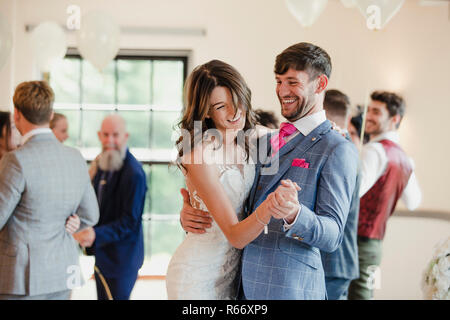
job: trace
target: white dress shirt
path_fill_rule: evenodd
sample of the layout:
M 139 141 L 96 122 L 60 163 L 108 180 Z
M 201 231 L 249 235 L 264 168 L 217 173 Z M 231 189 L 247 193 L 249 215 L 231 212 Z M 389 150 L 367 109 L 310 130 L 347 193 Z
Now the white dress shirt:
M 21 139 L 21 143 L 22 145 L 26 143 L 31 137 L 38 134 L 47 133 L 53 133 L 51 129 L 47 128 L 38 128 L 33 130 L 32 130 L 26 133 Z
M 305 117 L 299 119 L 294 122 L 289 122 L 296 127 L 298 131 L 288 137 L 284 138 L 286 143 L 292 139 L 296 136 L 301 132 L 305 137 L 325 121 L 327 120 L 325 110 L 320 111 L 312 114 Z M 298 212 L 293 222 L 289 225 L 284 219 L 284 232 L 290 229 L 292 225 L 296 222 L 302 207 L 300 202 L 300 207 Z
M 294 122 L 288 122 L 294 125 L 297 129 L 298 131 L 291 135 L 285 138 L 284 138 L 286 143 L 290 140 L 294 138 L 296 136 L 301 132 L 304 136 L 306 136 L 310 133 L 327 119 L 326 114 L 324 110 L 322 110 L 307 116 L 299 119 Z
M 369 191 L 372 187 L 384 173 L 388 164 L 388 159 L 384 148 L 379 141 L 387 139 L 395 143 L 399 144 L 399 134 L 395 131 L 389 131 L 374 138 L 362 148 L 361 155 L 361 182 L 359 195 L 361 197 Z M 412 159 L 408 158 L 411 164 L 413 171 L 402 194 L 401 199 L 408 209 L 409 210 L 414 210 L 419 206 L 422 196 L 418 182 L 414 172 L 414 163 Z

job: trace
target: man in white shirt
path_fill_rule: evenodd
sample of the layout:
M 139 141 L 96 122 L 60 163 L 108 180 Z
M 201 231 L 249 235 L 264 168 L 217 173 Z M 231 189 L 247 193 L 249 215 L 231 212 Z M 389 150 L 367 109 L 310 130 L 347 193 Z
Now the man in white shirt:
M 388 218 L 393 214 L 397 202 L 400 197 L 410 211 L 417 208 L 421 201 L 421 192 L 413 168 L 413 162 L 400 147 L 397 130 L 403 117 L 405 107 L 403 99 L 395 93 L 381 91 L 377 91 L 371 94 L 372 101 L 368 107 L 365 130 L 371 137 L 370 142 L 363 147 L 361 154 L 361 173 L 362 177 L 360 189 L 360 209 L 358 227 L 358 244 L 360 271 L 360 277 L 351 283 L 349 291 L 349 299 L 371 299 L 373 294 L 371 285 L 377 269 L 381 263 L 382 251 L 382 241 L 384 237 Z

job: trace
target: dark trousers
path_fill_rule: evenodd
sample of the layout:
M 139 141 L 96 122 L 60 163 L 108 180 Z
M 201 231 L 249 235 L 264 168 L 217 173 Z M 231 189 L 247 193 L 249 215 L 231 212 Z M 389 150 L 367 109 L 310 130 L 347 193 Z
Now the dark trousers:
M 238 292 L 237 300 L 247 300 L 244 293 L 243 287 L 242 278 L 240 280 Z
M 113 300 L 129 300 L 132 291 L 134 287 L 135 283 L 137 279 L 137 273 L 133 274 L 119 277 L 114 277 L 112 278 L 108 277 L 104 277 L 104 278 L 111 293 Z M 97 294 L 98 300 L 108 300 L 108 296 L 105 288 L 97 272 L 95 272 L 95 277 L 97 290 Z
M 352 281 L 349 288 L 349 292 L 348 296 L 349 300 L 371 300 L 373 297 L 373 288 L 375 277 L 377 276 L 376 269 L 381 265 L 382 251 L 382 242 L 381 240 L 358 237 L 358 247 L 359 263 L 360 277 Z
M 348 291 L 351 280 L 349 279 L 334 277 L 325 277 L 326 288 L 327 292 L 328 300 L 347 300 L 348 296 Z

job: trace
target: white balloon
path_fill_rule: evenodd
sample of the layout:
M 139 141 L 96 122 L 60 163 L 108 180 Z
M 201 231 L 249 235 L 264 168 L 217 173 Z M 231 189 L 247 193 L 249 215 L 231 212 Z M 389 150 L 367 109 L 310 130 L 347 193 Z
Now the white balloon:
M 299 22 L 302 26 L 307 27 L 312 25 L 317 19 L 326 7 L 328 0 L 286 0 L 286 4 L 288 8 L 291 13 Z
M 38 69 L 42 72 L 49 72 L 53 65 L 65 57 L 67 49 L 66 35 L 64 31 L 57 23 L 48 21 L 40 24 L 32 31 L 30 41 L 31 39 L 31 47 Z
M 345 6 L 343 7 L 350 8 L 355 7 L 356 5 L 357 0 L 341 0 L 341 3 Z
M 370 29 L 382 29 L 395 15 L 399 11 L 403 4 L 405 0 L 357 0 L 357 6 L 364 17 L 365 17 L 367 26 Z
M 119 51 L 120 35 L 120 28 L 112 18 L 106 14 L 101 12 L 91 12 L 81 18 L 81 27 L 77 33 L 77 38 L 78 48 L 82 57 L 90 62 L 101 72 L 115 57 Z
M 9 23 L 4 16 L 0 13 L 0 70 L 2 69 L 9 57 L 11 51 L 12 45 L 12 35 Z

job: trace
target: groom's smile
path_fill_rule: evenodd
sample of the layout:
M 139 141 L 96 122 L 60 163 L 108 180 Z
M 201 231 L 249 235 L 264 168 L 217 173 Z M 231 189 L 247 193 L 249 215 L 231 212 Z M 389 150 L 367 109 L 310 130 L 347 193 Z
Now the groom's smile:
M 304 71 L 300 71 L 290 68 L 285 74 L 276 74 L 276 80 L 277 84 L 276 89 L 276 93 L 280 102 L 282 115 L 289 121 L 294 121 L 306 115 L 314 112 L 313 108 L 315 107 L 314 98 L 314 89 L 315 85 L 314 81 L 311 81 L 308 73 Z

